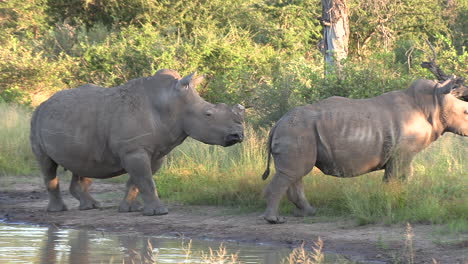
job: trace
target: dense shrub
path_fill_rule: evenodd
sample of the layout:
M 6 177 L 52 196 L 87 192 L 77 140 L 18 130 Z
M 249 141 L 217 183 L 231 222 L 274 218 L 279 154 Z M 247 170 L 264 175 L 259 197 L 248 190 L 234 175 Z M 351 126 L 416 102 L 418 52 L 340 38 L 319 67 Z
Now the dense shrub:
M 433 78 L 418 65 L 432 53 L 423 39 L 430 39 L 438 53 L 438 62 L 447 72 L 462 75 L 466 74 L 467 55 L 465 18 L 468 6 L 461 1 L 439 1 L 417 0 L 406 1 L 368 0 L 363 1 L 349 0 L 351 25 L 350 53 L 342 78 L 331 75 L 324 78 L 323 57 L 316 47 L 321 38 L 321 27 L 317 18 L 321 13 L 320 2 L 275 0 L 269 1 L 238 0 L 232 1 L 166 1 L 132 0 L 119 1 L 49 0 L 26 1 L 12 0 L 0 2 L 0 45 L 0 97 L 3 101 L 37 105 L 55 91 L 89 83 L 110 87 L 118 85 L 134 78 L 151 75 L 161 68 L 172 68 L 184 75 L 196 71 L 207 76 L 207 81 L 200 89 L 201 95 L 211 102 L 242 103 L 250 107 L 248 111 L 249 120 L 259 125 L 268 125 L 294 106 L 314 102 L 325 97 L 337 95 L 359 98 L 373 96 L 388 91 L 407 87 L 411 81 L 423 77 Z

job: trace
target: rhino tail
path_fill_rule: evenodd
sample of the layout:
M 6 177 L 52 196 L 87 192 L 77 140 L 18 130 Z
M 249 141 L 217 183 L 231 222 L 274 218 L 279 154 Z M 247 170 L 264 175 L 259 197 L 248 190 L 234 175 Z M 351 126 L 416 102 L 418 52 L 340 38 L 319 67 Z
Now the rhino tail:
M 269 163 L 268 166 L 264 173 L 263 172 L 262 179 L 265 180 L 268 178 L 268 177 L 270 173 Z M 268 157 L 268 160 L 270 160 L 270 157 Z
M 271 152 L 271 145 L 273 136 L 276 126 L 277 125 L 273 126 L 271 130 L 270 131 L 268 140 L 267 145 L 267 167 L 265 171 L 262 176 L 262 179 L 265 180 L 267 179 L 270 173 Z

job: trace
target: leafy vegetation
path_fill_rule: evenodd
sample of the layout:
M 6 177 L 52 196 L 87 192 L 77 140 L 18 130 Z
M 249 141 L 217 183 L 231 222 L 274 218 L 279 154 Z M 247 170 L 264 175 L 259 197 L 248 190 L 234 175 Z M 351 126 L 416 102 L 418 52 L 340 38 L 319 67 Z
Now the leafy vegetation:
M 423 39 L 430 39 L 438 53 L 438 62 L 448 72 L 460 75 L 466 74 L 466 65 L 468 61 L 466 20 L 468 7 L 466 1 L 418 0 L 403 1 L 373 0 L 349 0 L 351 33 L 350 40 L 350 55 L 346 65 L 346 79 L 323 78 L 323 58 L 317 47 L 322 35 L 318 18 L 321 13 L 320 2 L 275 0 L 271 1 L 238 0 L 230 1 L 163 1 L 141 0 L 109 1 L 85 1 L 43 0 L 27 1 L 12 0 L 0 2 L 0 97 L 3 101 L 37 105 L 55 91 L 89 83 L 105 86 L 115 86 L 134 78 L 151 75 L 161 68 L 172 68 L 184 75 L 194 71 L 208 75 L 208 80 L 199 92 L 211 102 L 242 103 L 249 106 L 248 119 L 256 125 L 269 125 L 291 107 L 301 104 L 310 103 L 331 95 L 358 97 L 368 97 L 390 90 L 401 89 L 417 78 L 432 77 L 418 66 L 430 53 Z

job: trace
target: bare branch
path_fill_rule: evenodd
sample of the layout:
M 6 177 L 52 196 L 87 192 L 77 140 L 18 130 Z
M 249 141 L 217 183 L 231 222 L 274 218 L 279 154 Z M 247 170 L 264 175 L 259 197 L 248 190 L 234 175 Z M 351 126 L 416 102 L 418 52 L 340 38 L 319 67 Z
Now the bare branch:
M 427 38 L 426 41 L 433 53 L 433 58 L 427 58 L 430 60 L 427 62 L 423 62 L 421 63 L 421 67 L 428 69 L 429 71 L 435 75 L 438 80 L 442 82 L 452 78 L 452 76 L 445 74 L 436 63 L 436 59 L 437 57 L 436 52 L 434 48 Z
M 433 53 L 433 58 L 429 60 L 432 61 L 435 63 L 437 57 L 436 52 L 434 48 L 428 39 L 425 39 L 426 42 L 429 46 Z
M 468 101 L 468 97 L 467 88 L 464 83 L 465 79 L 466 78 L 460 77 L 453 75 L 448 75 L 444 73 L 436 63 L 436 52 L 434 48 L 426 38 L 426 42 L 431 49 L 433 54 L 433 58 L 427 58 L 430 60 L 427 62 L 422 62 L 420 67 L 426 68 L 435 75 L 440 84 L 442 82 L 442 86 L 451 80 L 453 83 L 452 94 L 461 100 Z
M 435 61 L 430 60 L 432 61 L 427 62 L 423 62 L 421 63 L 421 67 L 428 69 L 429 71 L 435 75 L 438 80 L 442 82 L 451 78 L 451 76 L 444 73 L 435 62 Z

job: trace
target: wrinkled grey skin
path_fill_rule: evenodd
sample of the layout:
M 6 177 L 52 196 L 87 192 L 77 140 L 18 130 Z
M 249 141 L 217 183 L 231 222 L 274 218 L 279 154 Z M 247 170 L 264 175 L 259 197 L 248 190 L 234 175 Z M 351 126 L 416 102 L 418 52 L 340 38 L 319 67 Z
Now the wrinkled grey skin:
M 79 209 L 90 209 L 100 206 L 87 192 L 93 178 L 108 178 L 126 173 L 130 175 L 125 196 L 118 210 L 124 212 L 141 210 L 141 205 L 135 199 L 140 192 L 144 203 L 143 215 L 158 215 L 167 214 L 168 210 L 159 199 L 152 176 L 160 167 L 164 157 L 175 147 L 180 144 L 189 136 L 204 143 L 225 146 L 229 146 L 242 141 L 244 108 L 239 105 L 232 107 L 222 104 L 213 105 L 203 100 L 193 88 L 203 80 L 203 77 L 193 78 L 193 74 L 181 79 L 176 72 L 169 70 L 160 70 L 153 77 L 135 79 L 121 86 L 110 88 L 104 88 L 89 84 L 73 89 L 60 91 L 39 106 L 34 112 L 31 123 L 31 144 L 40 166 L 49 195 L 48 211 L 61 211 L 67 209 L 61 197 L 56 172 L 58 164 L 71 171 L 73 175 L 70 187 L 71 194 L 80 201 Z
M 468 137 L 468 103 L 456 98 L 468 94 L 468 89 L 463 86 L 453 87 L 451 80 L 441 85 L 428 80 L 417 80 L 408 89 L 386 93 L 380 96 L 368 99 L 349 99 L 341 97 L 332 97 L 314 104 L 298 107 L 285 114 L 271 130 L 268 145 L 268 165 L 262 179 L 267 179 L 269 172 L 270 154 L 274 157 L 276 173 L 265 189 L 265 197 L 267 201 L 267 208 L 263 218 L 270 223 L 282 223 L 286 220 L 278 215 L 278 205 L 282 196 L 286 191 L 288 199 L 298 208 L 296 214 L 301 216 L 314 214 L 315 210 L 305 198 L 302 177 L 310 172 L 315 165 L 325 174 L 340 177 L 351 177 L 381 169 L 385 169 L 384 180 L 386 181 L 397 176 L 401 178 L 409 177 L 412 172 L 411 163 L 414 156 L 446 132 L 450 132 Z

